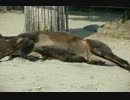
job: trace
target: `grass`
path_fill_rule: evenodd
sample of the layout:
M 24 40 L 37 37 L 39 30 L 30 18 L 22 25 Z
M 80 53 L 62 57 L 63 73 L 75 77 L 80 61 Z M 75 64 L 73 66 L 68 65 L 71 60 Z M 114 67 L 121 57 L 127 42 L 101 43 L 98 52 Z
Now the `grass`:
M 123 37 L 123 33 L 118 31 L 119 32 L 115 32 L 114 35 L 114 37 L 117 39 L 122 39 Z
M 126 16 L 123 16 L 121 20 L 123 24 L 127 22 L 128 20 L 128 16 L 124 15 Z

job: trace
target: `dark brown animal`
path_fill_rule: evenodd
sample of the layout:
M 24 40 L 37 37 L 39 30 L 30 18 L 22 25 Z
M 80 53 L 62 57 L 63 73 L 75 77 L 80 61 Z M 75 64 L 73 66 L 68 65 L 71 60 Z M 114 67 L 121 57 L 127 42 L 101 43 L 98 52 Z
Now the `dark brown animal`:
M 39 53 L 43 56 L 46 55 L 60 60 L 65 61 L 64 59 L 60 59 L 65 57 L 65 53 L 72 56 L 68 56 L 68 58 L 71 57 L 75 56 L 75 55 L 80 58 L 81 57 L 86 60 L 84 61 L 91 64 L 105 64 L 107 63 L 102 60 L 104 59 L 108 60 L 116 64 L 125 69 L 130 70 L 130 64 L 125 60 L 115 55 L 110 48 L 106 44 L 96 40 L 88 39 L 83 39 L 78 36 L 72 34 L 67 32 L 46 32 L 39 31 L 35 32 L 29 32 L 20 34 L 19 37 L 23 38 L 27 38 L 35 42 L 35 46 L 33 52 L 35 52 Z M 58 50 L 62 51 L 62 53 L 61 54 L 55 51 Z M 46 51 L 48 52 L 43 52 Z
M 34 46 L 34 42 L 33 41 L 28 39 L 29 38 L 22 38 L 18 36 L 19 37 L 12 37 L 6 38 L 1 35 L 0 36 L 0 59 L 1 59 L 7 56 L 11 56 L 9 55 L 16 53 L 14 52 L 18 52 L 22 55 L 25 55 L 31 52 Z M 25 51 L 26 48 L 28 51 Z
M 87 60 L 83 57 L 79 56 L 71 51 L 69 50 L 64 49 L 54 46 L 50 46 L 46 45 L 48 46 L 44 46 L 37 48 L 36 47 L 33 51 L 40 53 L 44 58 L 45 59 L 55 59 L 60 60 L 66 62 L 87 62 Z

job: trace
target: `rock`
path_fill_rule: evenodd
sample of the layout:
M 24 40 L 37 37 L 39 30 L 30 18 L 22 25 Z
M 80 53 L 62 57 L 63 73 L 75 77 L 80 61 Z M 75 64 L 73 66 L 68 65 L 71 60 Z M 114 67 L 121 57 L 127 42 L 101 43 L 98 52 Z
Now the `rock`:
M 94 25 L 89 25 L 82 28 L 85 29 L 89 31 L 92 31 L 97 32 L 100 27 L 99 25 L 93 24 Z

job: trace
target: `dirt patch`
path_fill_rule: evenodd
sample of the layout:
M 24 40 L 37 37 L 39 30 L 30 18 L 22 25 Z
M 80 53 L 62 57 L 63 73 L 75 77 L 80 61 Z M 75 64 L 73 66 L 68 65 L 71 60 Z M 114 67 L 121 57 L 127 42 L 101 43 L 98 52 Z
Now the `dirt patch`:
M 99 30 L 97 31 L 99 31 L 96 35 L 106 36 L 118 39 L 126 39 L 130 40 L 130 20 L 129 20 L 124 23 L 123 24 L 120 20 L 116 20 L 116 21 L 109 22 L 101 26 Z

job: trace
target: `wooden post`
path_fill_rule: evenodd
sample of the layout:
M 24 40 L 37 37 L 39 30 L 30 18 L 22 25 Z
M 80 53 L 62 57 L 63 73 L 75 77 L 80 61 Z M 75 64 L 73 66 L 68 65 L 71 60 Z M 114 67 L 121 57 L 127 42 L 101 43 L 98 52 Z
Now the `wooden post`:
M 67 7 L 63 6 L 25 6 L 25 31 L 39 31 L 37 30 L 46 31 L 67 31 L 68 29 L 68 18 Z
M 68 19 L 68 8 L 69 7 L 65 6 L 65 12 L 66 18 L 65 16 L 66 20 L 66 31 L 69 31 L 69 27 L 68 24 L 69 26 Z

